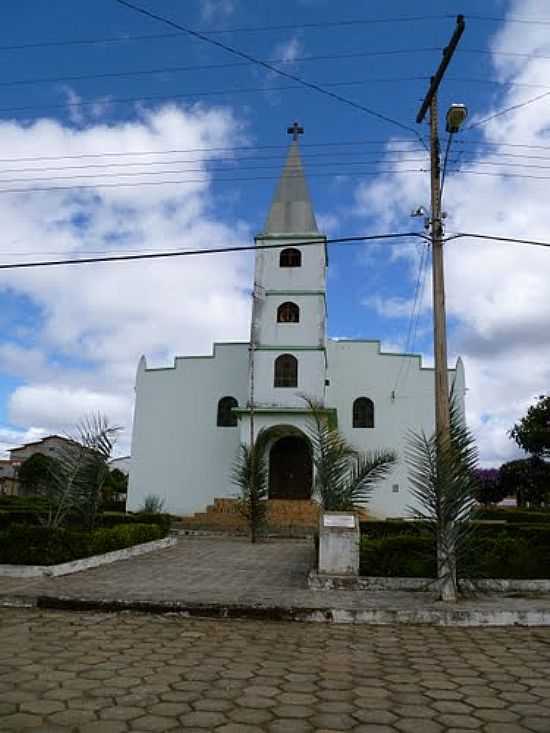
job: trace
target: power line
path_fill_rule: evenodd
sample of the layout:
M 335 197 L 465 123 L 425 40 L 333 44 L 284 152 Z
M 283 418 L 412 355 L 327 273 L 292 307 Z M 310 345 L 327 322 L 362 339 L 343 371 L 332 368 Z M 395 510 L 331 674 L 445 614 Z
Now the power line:
M 251 55 L 219 41 L 208 37 L 202 33 L 191 29 L 167 18 L 135 5 L 125 0 L 114 0 L 119 4 L 145 16 L 163 23 L 184 32 L 193 37 L 215 46 L 232 54 L 264 68 L 272 72 L 296 82 L 305 87 L 322 94 L 342 103 L 364 112 L 374 117 L 412 133 L 425 145 L 424 140 L 415 129 L 388 116 L 333 92 L 315 83 L 307 81 L 296 75 L 283 70 L 265 61 L 258 59 Z
M 82 107 L 95 106 L 100 102 L 106 104 L 130 104 L 136 102 L 159 101 L 168 101 L 180 99 L 249 93 L 261 93 L 277 91 L 291 91 L 301 89 L 303 85 L 289 85 L 287 86 L 266 86 L 243 88 L 228 88 L 217 90 L 196 91 L 169 95 L 151 95 L 134 97 L 116 98 L 107 97 L 103 99 L 87 100 L 41 105 L 29 105 L 5 107 L 0 107 L 0 113 L 9 112 L 21 112 L 33 110 L 78 109 Z M 390 83 L 406 81 L 425 81 L 428 77 L 418 76 L 406 77 L 367 78 L 366 79 L 331 82 L 326 82 L 325 87 L 337 88 L 347 86 L 358 86 L 370 83 Z M 330 96 L 339 97 L 323 87 L 318 87 L 324 89 L 324 93 Z M 379 117 L 378 113 L 371 113 Z
M 550 19 L 524 18 L 520 18 L 512 16 L 495 16 L 473 15 L 467 15 L 468 19 L 495 22 L 503 22 L 533 25 L 550 25 Z
M 249 67 L 251 62 L 244 61 L 222 64 L 206 64 L 179 66 L 163 67 L 141 70 L 130 70 L 92 74 L 46 77 L 39 77 L 6 81 L 0 81 L 0 87 L 8 87 L 49 83 L 83 81 L 95 79 L 101 79 L 174 73 L 190 72 L 210 70 Z M 400 49 L 381 51 L 361 51 L 342 54 L 327 54 L 312 56 L 297 57 L 292 60 L 293 63 L 313 62 L 329 60 L 342 60 L 375 56 L 385 56 L 442 51 L 439 47 L 416 49 Z M 268 59 L 269 63 L 287 63 L 286 59 L 280 58 Z
M 269 181 L 278 180 L 279 176 L 268 176 L 235 177 L 218 179 L 213 181 L 208 177 L 190 179 L 154 181 L 142 181 L 134 183 L 102 183 L 78 185 L 60 186 L 29 187 L 5 189 L 0 189 L 0 194 L 30 193 L 77 190 L 89 190 L 103 188 L 134 188 L 147 186 L 177 185 L 203 183 L 223 183 Z M 327 177 L 344 176 L 348 178 L 357 178 L 395 173 L 427 173 L 426 169 L 388 169 L 372 171 L 364 171 L 349 173 L 340 173 L 336 171 L 329 173 L 313 173 L 308 177 Z
M 363 19 L 356 19 L 336 21 L 321 21 L 313 23 L 240 27 L 204 30 L 199 31 L 205 35 L 211 35 L 237 33 L 251 33 L 271 31 L 308 29 L 338 27 L 347 27 L 355 25 L 390 24 L 401 22 L 420 22 L 428 20 L 446 20 L 454 16 L 446 15 L 426 15 L 422 16 L 404 16 Z M 60 41 L 41 41 L 0 46 L 0 51 L 25 50 L 31 49 L 86 45 L 94 45 L 110 43 L 123 43 L 147 40 L 162 40 L 184 36 L 186 32 L 174 32 L 159 34 L 125 34 L 121 36 L 115 36 L 87 39 L 72 39 Z
M 281 155 L 276 156 L 214 157 L 204 158 L 145 161 L 139 161 L 100 163 L 87 163 L 83 165 L 53 166 L 47 166 L 20 168 L 3 168 L 0 173 L 4 174 L 8 173 L 61 172 L 74 170 L 107 169 L 138 167 L 147 168 L 151 166 L 196 163 L 203 163 L 205 172 L 213 170 L 206 167 L 213 161 L 232 163 L 237 163 L 261 160 L 269 160 L 278 161 L 279 166 L 285 161 Z M 406 149 L 389 150 L 389 154 L 384 151 L 364 151 L 360 153 L 361 157 L 376 156 L 384 155 L 383 162 L 400 162 L 404 160 L 403 154 L 425 153 L 423 148 Z M 336 152 L 319 152 L 302 154 L 302 159 L 309 165 L 322 165 L 315 162 L 316 158 L 335 155 L 358 157 L 357 151 L 338 151 Z M 546 160 L 550 159 L 543 156 L 513 156 L 517 157 L 531 157 Z M 334 164 L 345 165 L 349 162 L 345 161 L 333 161 Z M 364 161 L 369 164 L 379 161 Z M 388 157 L 396 153 L 398 157 Z M 356 161 L 348 163 L 355 165 Z M 229 170 L 225 168 L 221 170 Z
M 80 174 L 64 176 L 24 178 L 0 178 L 0 184 L 13 183 L 35 183 L 45 181 L 56 181 L 82 179 L 130 177 L 183 174 L 184 173 L 202 173 L 207 174 L 215 172 L 232 172 L 227 168 L 188 168 L 174 170 L 166 169 L 147 171 L 133 171 L 127 172 L 121 171 L 112 173 Z M 398 163 L 421 163 L 426 162 L 426 158 L 403 158 L 392 161 L 384 159 L 369 161 L 344 161 L 345 165 L 353 166 L 358 165 L 379 165 L 393 162 Z M 280 170 L 280 165 L 261 165 L 259 166 L 240 166 L 239 170 Z M 308 165 L 327 166 L 343 166 L 341 161 L 328 162 L 323 160 L 322 162 L 311 163 Z M 301 166 L 296 166 L 293 175 L 301 176 Z M 348 172 L 340 170 L 332 172 L 332 175 L 344 175 Z M 292 167 L 286 167 L 286 171 L 293 171 Z M 548 166 L 538 166 L 543 168 Z
M 280 144 L 270 145 L 250 145 L 215 147 L 178 148 L 160 150 L 128 151 L 124 152 L 120 151 L 93 153 L 83 153 L 55 156 L 33 156 L 4 158 L 0 159 L 0 163 L 6 163 L 40 161 L 71 160 L 76 159 L 141 156 L 148 155 L 163 155 L 185 153 L 201 153 L 208 154 L 216 152 L 267 150 L 288 150 L 288 145 Z M 363 140 L 361 141 L 343 141 L 312 143 L 300 143 L 301 149 L 306 148 L 369 145 L 388 145 L 388 140 Z M 389 141 L 390 144 L 401 143 L 413 144 L 411 139 L 394 139 Z M 390 152 L 393 148 L 387 148 Z
M 495 235 L 490 235 L 467 232 L 462 232 L 446 237 L 445 241 L 451 241 L 460 238 L 471 238 L 517 244 L 523 244 L 544 247 L 550 247 L 550 242 L 545 241 L 528 239 L 507 237 Z
M 516 104 L 500 110 L 493 114 L 477 122 L 472 123 L 465 128 L 465 130 L 470 130 L 475 129 L 485 124 L 494 119 L 513 111 L 523 108 L 549 96 L 550 96 L 550 91 L 544 93 L 531 98 L 521 103 Z
M 13 269 L 20 269 L 66 265 L 78 265 L 105 262 L 111 262 L 145 260 L 176 257 L 204 255 L 284 248 L 288 246 L 288 242 L 273 244 L 237 245 L 211 248 L 206 249 L 183 250 L 168 252 L 159 252 L 143 254 L 133 254 L 103 257 L 71 258 L 60 260 L 41 261 L 0 264 L 0 270 Z M 313 240 L 294 242 L 293 246 L 305 247 L 306 246 L 334 244 L 355 243 L 370 241 L 392 240 L 414 237 L 425 238 L 425 235 L 414 232 L 332 238 L 321 238 Z

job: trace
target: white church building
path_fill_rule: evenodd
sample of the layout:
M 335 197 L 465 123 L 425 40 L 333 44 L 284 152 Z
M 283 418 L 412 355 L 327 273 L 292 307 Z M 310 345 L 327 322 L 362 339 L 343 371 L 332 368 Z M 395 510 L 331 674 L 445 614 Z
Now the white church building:
M 139 509 L 148 493 L 163 497 L 165 510 L 180 516 L 204 511 L 215 499 L 234 498 L 238 491 L 231 481 L 231 470 L 241 444 L 250 442 L 250 419 L 252 403 L 255 435 L 261 428 L 276 429 L 266 457 L 269 470 L 269 499 L 304 500 L 312 498 L 313 470 L 311 448 L 305 431 L 310 418 L 303 394 L 320 401 L 347 439 L 359 450 L 394 449 L 399 458 L 389 477 L 375 489 L 366 511 L 371 518 L 403 517 L 412 503 L 404 455 L 409 430 L 434 431 L 434 369 L 423 367 L 420 355 L 384 353 L 378 340 L 334 340 L 327 337 L 326 279 L 328 263 L 324 234 L 319 233 L 301 161 L 296 129 L 263 232 L 256 236 L 254 292 L 252 303 L 251 343 L 215 343 L 211 356 L 177 356 L 172 367 L 149 369 L 143 356 L 138 366 L 128 499 L 128 510 Z M 462 408 L 465 390 L 463 364 L 459 358 L 448 379 Z

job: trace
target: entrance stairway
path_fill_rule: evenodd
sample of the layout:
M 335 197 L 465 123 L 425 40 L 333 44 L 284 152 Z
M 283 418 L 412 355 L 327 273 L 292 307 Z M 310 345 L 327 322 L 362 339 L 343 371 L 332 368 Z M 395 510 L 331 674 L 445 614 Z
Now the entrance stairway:
M 309 500 L 267 500 L 267 533 L 282 536 L 300 536 L 309 535 L 317 531 L 319 520 L 319 506 L 316 502 Z M 239 512 L 237 500 L 224 498 L 214 499 L 214 503 L 206 508 L 207 511 L 188 516 L 183 516 L 174 524 L 174 528 L 184 531 L 203 531 L 233 534 L 246 534 L 248 530 L 246 522 Z

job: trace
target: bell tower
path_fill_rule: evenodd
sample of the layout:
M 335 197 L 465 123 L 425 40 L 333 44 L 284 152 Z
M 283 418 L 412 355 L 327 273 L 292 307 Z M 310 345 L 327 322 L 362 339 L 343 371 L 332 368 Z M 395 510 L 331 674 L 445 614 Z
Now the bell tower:
M 300 395 L 304 393 L 320 401 L 324 400 L 326 372 L 326 237 L 318 231 L 300 154 L 299 137 L 304 130 L 295 122 L 287 131 L 292 137 L 285 165 L 278 183 L 264 229 L 256 238 L 254 293 L 251 336 L 251 378 L 253 382 L 254 406 L 269 408 L 304 408 L 304 402 Z

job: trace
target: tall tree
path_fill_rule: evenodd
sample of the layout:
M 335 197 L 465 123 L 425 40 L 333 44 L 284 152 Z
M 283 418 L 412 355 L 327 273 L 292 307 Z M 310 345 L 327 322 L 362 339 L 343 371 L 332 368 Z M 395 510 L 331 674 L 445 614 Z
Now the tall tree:
M 514 425 L 509 434 L 515 441 L 525 452 L 537 457 L 546 458 L 550 458 L 550 395 L 540 395 L 536 403 L 528 408 L 527 413 L 519 422 Z

